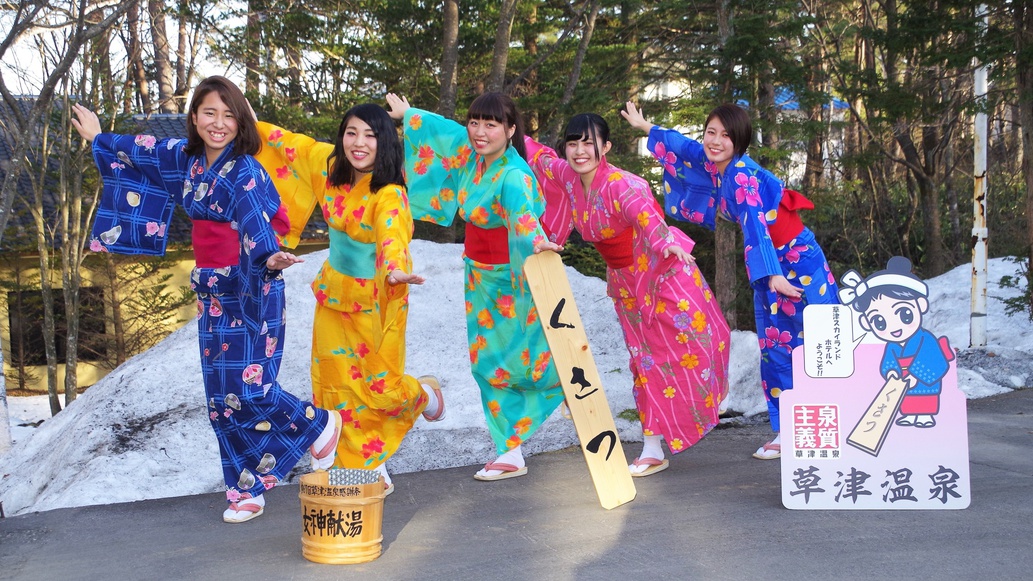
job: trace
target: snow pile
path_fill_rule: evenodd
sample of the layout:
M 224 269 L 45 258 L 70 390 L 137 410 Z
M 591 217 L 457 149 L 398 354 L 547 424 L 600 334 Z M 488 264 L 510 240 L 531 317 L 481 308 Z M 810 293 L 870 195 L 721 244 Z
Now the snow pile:
M 128 361 L 82 395 L 65 410 L 36 428 L 16 427 L 13 449 L 0 459 L 0 496 L 7 514 L 213 492 L 224 490 L 216 441 L 207 420 L 194 323 L 177 330 L 156 347 Z M 412 287 L 407 343 L 407 371 L 414 375 L 433 373 L 443 381 L 448 409 L 445 420 L 434 424 L 419 422 L 387 466 L 392 474 L 476 464 L 494 459 L 495 451 L 485 426 L 478 390 L 470 374 L 465 328 L 461 246 L 415 241 L 412 247 L 417 272 L 427 277 L 425 285 Z M 1028 362 L 1033 348 L 1033 324 L 1023 315 L 1006 317 L 999 299 L 1019 292 L 990 284 L 989 349 L 964 351 L 960 356 L 959 383 L 969 397 L 981 397 L 1033 384 L 1033 366 Z M 566 269 L 614 415 L 634 407 L 626 347 L 603 281 Z M 285 388 L 306 400 L 310 397 L 309 350 L 314 299 L 308 287 L 326 256 L 325 251 L 305 256 L 306 262 L 286 270 L 289 321 L 280 380 Z M 932 311 L 926 327 L 938 334 L 947 335 L 955 347 L 968 346 L 969 267 L 964 266 L 930 281 Z M 759 379 L 759 354 L 755 333 L 737 331 L 732 334 L 729 409 L 753 417 L 766 411 Z M 557 413 L 523 447 L 528 455 L 577 444 L 573 425 Z M 32 398 L 11 398 L 11 420 L 16 426 L 48 417 L 45 395 Z M 616 419 L 622 440 L 641 440 L 639 423 Z M 1015 263 L 997 260 L 991 262 L 990 281 L 1015 271 Z M 307 471 L 306 458 L 298 468 Z M 23 406 L 22 399 L 37 403 Z

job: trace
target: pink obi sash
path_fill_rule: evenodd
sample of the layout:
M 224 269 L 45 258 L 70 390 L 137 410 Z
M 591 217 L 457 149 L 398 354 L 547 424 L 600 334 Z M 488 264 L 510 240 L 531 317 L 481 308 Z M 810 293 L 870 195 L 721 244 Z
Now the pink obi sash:
M 218 268 L 239 265 L 240 245 L 238 232 L 231 228 L 231 222 L 222 222 L 194 219 L 192 223 L 192 242 L 196 265 L 201 268 Z
M 896 360 L 902 371 L 901 380 L 907 378 L 910 374 L 908 368 L 914 360 L 914 356 L 909 357 L 901 357 Z

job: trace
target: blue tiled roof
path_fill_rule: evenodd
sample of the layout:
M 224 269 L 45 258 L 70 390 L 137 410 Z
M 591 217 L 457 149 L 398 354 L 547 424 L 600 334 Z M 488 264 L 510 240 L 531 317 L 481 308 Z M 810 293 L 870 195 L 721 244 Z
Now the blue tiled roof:
M 800 110 L 800 106 L 796 94 L 790 89 L 783 87 L 777 87 L 775 90 L 775 106 L 779 109 L 785 111 L 795 111 Z M 828 108 L 830 103 L 834 110 L 846 110 L 850 106 L 843 100 L 833 97 L 830 101 L 823 104 L 823 108 Z M 742 99 L 738 99 L 735 104 L 748 108 L 749 106 L 749 101 Z

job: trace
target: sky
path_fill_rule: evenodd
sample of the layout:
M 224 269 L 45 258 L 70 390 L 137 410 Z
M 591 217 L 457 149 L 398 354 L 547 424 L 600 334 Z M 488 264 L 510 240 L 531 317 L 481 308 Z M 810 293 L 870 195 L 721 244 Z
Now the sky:
M 215 438 L 206 416 L 195 325 L 192 320 L 152 349 L 129 360 L 84 393 L 52 419 L 46 396 L 8 397 L 14 445 L 0 460 L 0 493 L 7 515 L 61 508 L 210 493 L 225 490 Z M 427 277 L 425 285 L 411 287 L 406 369 L 411 375 L 435 374 L 442 380 L 447 409 L 445 419 L 432 425 L 420 420 L 387 465 L 391 474 L 469 465 L 471 469 L 496 457 L 484 420 L 478 389 L 470 373 L 463 306 L 461 245 L 413 241 L 414 272 Z M 1019 290 L 999 287 L 1001 276 L 1016 275 L 1017 265 L 1005 258 L 990 261 L 987 350 L 968 350 L 971 266 L 966 264 L 930 281 L 930 312 L 924 326 L 963 350 L 959 357 L 958 384 L 969 398 L 984 397 L 1033 384 L 1033 325 L 1025 314 L 1006 316 L 1001 299 L 1017 295 Z M 627 352 L 615 313 L 601 279 L 582 276 L 568 266 L 567 272 L 613 415 L 634 408 Z M 310 399 L 309 350 L 314 299 L 308 285 L 326 258 L 326 250 L 304 256 L 306 261 L 286 270 L 288 322 L 280 384 L 303 399 Z M 736 331 L 731 335 L 729 409 L 745 415 L 725 422 L 766 421 L 766 408 L 759 380 L 759 350 L 754 332 Z M 523 447 L 526 457 L 578 444 L 572 423 L 557 411 Z M 638 422 L 615 419 L 628 456 L 638 454 L 642 434 Z M 307 472 L 307 456 L 298 466 Z

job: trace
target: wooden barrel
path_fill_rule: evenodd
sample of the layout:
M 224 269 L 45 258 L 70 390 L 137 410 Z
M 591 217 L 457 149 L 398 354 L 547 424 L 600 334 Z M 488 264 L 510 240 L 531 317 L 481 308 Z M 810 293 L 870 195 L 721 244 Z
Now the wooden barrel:
M 302 555 L 310 561 L 327 564 L 351 564 L 371 561 L 380 556 L 382 548 L 382 532 L 384 489 L 383 481 L 376 471 L 347 469 L 347 470 L 318 471 L 301 476 L 299 492 L 302 515 Z M 334 477 L 331 484 L 331 471 Z

